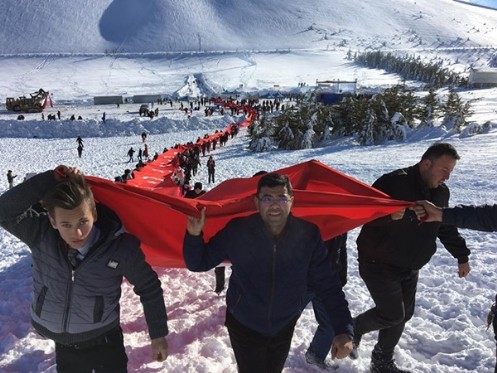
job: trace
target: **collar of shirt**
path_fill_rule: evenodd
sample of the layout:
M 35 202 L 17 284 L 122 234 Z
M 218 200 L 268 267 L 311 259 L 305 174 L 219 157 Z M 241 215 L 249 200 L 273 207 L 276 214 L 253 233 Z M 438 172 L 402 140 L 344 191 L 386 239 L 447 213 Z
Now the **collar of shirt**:
M 100 235 L 100 230 L 94 225 L 90 233 L 90 235 L 88 239 L 85 244 L 81 248 L 77 249 L 78 253 L 78 259 L 83 260 L 88 253 L 90 249 L 97 240 L 99 239 Z

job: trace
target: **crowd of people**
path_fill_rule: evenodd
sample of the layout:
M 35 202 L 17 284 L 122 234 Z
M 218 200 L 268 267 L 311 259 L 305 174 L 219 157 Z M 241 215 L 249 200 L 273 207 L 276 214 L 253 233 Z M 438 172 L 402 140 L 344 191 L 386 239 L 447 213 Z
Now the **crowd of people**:
M 347 282 L 347 232 L 324 243 L 318 226 L 292 214 L 295 197 L 288 175 L 264 171 L 255 175 L 258 181 L 253 200 L 257 212 L 249 216 L 233 218 L 207 242 L 201 234 L 206 221 L 206 207 L 197 217 L 187 216 L 183 245 L 183 256 L 188 269 L 195 272 L 216 270 L 216 293 L 221 293 L 225 286 L 225 264 L 229 262 L 232 272 L 226 294 L 225 323 L 239 372 L 282 372 L 288 355 L 295 326 L 305 306 L 311 301 L 318 327 L 305 353 L 306 363 L 326 371 L 337 369 L 328 359 L 358 358 L 363 336 L 377 331 L 377 339 L 370 356 L 370 372 L 375 373 L 409 373 L 395 362 L 395 348 L 415 310 L 417 286 L 421 268 L 428 263 L 435 252 L 437 237 L 454 260 L 458 276 L 463 278 L 470 273 L 469 250 L 457 227 L 489 231 L 497 231 L 497 206 L 461 206 L 448 209 L 450 192 L 446 184 L 460 157 L 455 148 L 449 143 L 436 143 L 427 149 L 415 165 L 383 174 L 372 186 L 397 200 L 413 202 L 412 206 L 362 225 L 357 241 L 359 273 L 375 305 L 361 314 L 350 310 L 343 288 Z M 168 357 L 167 317 L 160 280 L 146 261 L 137 238 L 125 232 L 118 216 L 105 206 L 96 202 L 81 172 L 77 168 L 61 165 L 14 186 L 15 176 L 10 169 L 7 174 L 9 190 L 0 196 L 0 225 L 28 245 L 33 257 L 33 291 L 32 324 L 39 333 L 55 341 L 57 372 L 94 371 L 126 372 L 127 360 L 119 318 L 120 284 L 124 277 L 133 285 L 143 304 L 154 360 L 161 361 Z M 237 125 L 174 148 L 181 149 L 171 163 L 171 177 L 184 198 L 201 198 L 206 192 L 201 181 L 195 180 L 202 158 L 207 157 L 208 184 L 215 183 L 215 159 L 210 153 L 237 134 Z M 125 183 L 158 157 L 158 152 L 150 159 L 146 131 L 141 136 L 144 150 L 138 149 L 138 163 L 134 169 L 127 168 L 114 181 Z M 31 214 L 25 212 L 40 201 L 43 209 Z M 135 162 L 135 149 L 131 147 L 128 152 L 128 163 Z M 77 137 L 78 153 L 80 158 L 84 147 L 82 138 Z M 71 307 L 70 298 L 77 300 L 78 307 Z M 492 323 L 497 334 L 497 317 Z

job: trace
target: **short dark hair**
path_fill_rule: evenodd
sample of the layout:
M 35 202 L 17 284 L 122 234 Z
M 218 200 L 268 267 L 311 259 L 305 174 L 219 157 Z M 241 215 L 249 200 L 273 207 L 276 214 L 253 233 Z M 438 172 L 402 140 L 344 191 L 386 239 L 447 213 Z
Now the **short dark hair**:
M 455 148 L 451 144 L 447 143 L 435 143 L 428 148 L 423 155 L 421 159 L 422 160 L 428 159 L 431 160 L 437 159 L 445 155 L 446 155 L 455 159 L 459 161 L 460 157 Z
M 83 175 L 75 174 L 67 175 L 66 178 L 58 183 L 51 189 L 47 192 L 41 202 L 45 210 L 47 210 L 50 216 L 54 217 L 55 208 L 60 208 L 68 210 L 73 210 L 85 202 L 89 203 L 91 209 L 95 213 L 96 209 L 93 194 Z
M 252 175 L 252 177 L 255 177 L 267 174 L 268 172 L 264 170 L 261 170 Z
M 195 182 L 194 187 L 194 189 L 202 189 L 203 186 L 201 182 Z
M 257 195 L 259 194 L 262 187 L 267 187 L 271 188 L 279 186 L 285 186 L 287 189 L 289 195 L 292 196 L 293 194 L 293 189 L 290 180 L 288 176 L 276 173 L 268 173 L 263 176 L 260 179 L 257 186 Z

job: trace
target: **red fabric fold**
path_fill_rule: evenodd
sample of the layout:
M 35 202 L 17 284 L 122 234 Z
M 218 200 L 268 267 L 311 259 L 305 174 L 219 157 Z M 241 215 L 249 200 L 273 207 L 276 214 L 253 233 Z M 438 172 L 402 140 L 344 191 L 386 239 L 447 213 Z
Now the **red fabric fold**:
M 186 227 L 186 215 L 198 216 L 201 209 L 206 206 L 206 223 L 204 229 L 204 238 L 208 240 L 231 219 L 238 216 L 243 216 L 256 212 L 255 206 L 253 201 L 259 177 L 239 178 L 226 180 L 197 199 L 185 199 L 179 195 L 179 188 L 169 179 L 173 166 L 165 160 L 175 158 L 172 154 L 181 150 L 171 150 L 135 174 L 135 179 L 123 184 L 91 176 L 87 177 L 97 201 L 102 203 L 115 210 L 123 221 L 127 230 L 139 238 L 148 261 L 155 266 L 174 268 L 185 267 L 182 252 L 182 242 Z M 294 206 L 291 212 L 296 216 L 302 217 L 318 225 L 325 240 L 350 230 L 372 220 L 392 213 L 406 207 L 411 206 L 412 202 L 393 200 L 384 193 L 315 160 L 302 163 L 275 171 L 289 176 L 294 190 Z

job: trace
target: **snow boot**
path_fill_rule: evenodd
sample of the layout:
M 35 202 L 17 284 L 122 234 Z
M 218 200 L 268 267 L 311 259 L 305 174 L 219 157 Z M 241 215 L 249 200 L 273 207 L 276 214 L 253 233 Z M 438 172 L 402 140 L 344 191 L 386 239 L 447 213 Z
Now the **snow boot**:
M 393 353 L 388 353 L 384 352 L 381 348 L 376 345 L 372 353 L 371 358 L 370 373 L 411 373 L 410 371 L 399 368 L 395 363 L 392 357 Z
M 322 370 L 327 371 L 332 371 L 337 370 L 339 366 L 336 364 L 331 365 L 324 360 L 315 355 L 315 353 L 310 350 L 307 350 L 306 355 L 305 353 L 306 361 L 309 364 L 314 365 Z
M 371 361 L 370 372 L 373 373 L 411 373 L 411 371 L 405 370 L 398 367 L 395 363 L 393 359 L 391 360 L 386 361 L 378 360 L 373 360 Z

